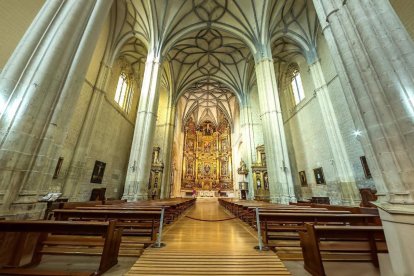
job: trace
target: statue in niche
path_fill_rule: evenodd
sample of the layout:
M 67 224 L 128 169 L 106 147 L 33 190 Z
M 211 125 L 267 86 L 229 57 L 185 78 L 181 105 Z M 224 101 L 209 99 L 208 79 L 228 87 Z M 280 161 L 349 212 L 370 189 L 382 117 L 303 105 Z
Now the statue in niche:
M 187 123 L 187 133 L 195 133 L 196 127 L 192 117 L 190 117 Z
M 210 173 L 211 168 L 209 164 L 205 164 L 204 167 L 204 171 L 206 175 L 209 175 Z
M 268 175 L 266 172 L 264 175 L 264 189 L 267 190 L 269 189 Z
M 204 134 L 205 136 L 209 136 L 212 135 L 212 130 L 210 126 L 210 123 L 207 123 L 205 128 L 204 130 Z
M 188 165 L 187 172 L 188 175 L 192 175 L 193 173 L 193 164 L 191 161 Z
M 261 161 L 264 166 L 266 166 L 266 157 L 265 153 L 261 153 Z
M 260 178 L 257 178 L 256 181 L 257 185 L 257 189 L 261 189 L 261 182 Z
M 223 161 L 221 169 L 221 174 L 223 175 L 227 175 L 227 162 L 225 161 Z
M 188 140 L 187 145 L 187 150 L 193 150 L 194 144 L 193 140 Z
M 223 151 L 227 151 L 227 140 L 223 140 L 222 143 L 222 149 Z
M 211 146 L 210 142 L 207 142 L 207 140 L 204 144 L 204 152 L 208 153 L 209 151 L 210 153 Z
M 240 162 L 240 167 L 237 169 L 238 173 L 238 174 L 242 174 L 246 175 L 248 172 L 247 166 L 245 162 L 242 159 Z

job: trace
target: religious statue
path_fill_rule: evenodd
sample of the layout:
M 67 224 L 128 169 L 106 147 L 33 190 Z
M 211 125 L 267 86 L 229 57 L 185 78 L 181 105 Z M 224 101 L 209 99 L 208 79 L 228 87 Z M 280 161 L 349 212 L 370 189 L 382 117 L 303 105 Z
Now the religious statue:
M 256 181 L 257 185 L 257 189 L 260 189 L 261 187 L 261 182 L 259 178 L 257 178 Z
M 238 174 L 247 175 L 248 173 L 247 165 L 246 164 L 242 159 L 240 162 L 240 166 L 237 170 Z
M 227 175 L 227 162 L 225 161 L 223 161 L 221 169 L 221 175 Z
M 264 175 L 264 189 L 266 190 L 270 189 L 269 188 L 268 176 L 266 172 Z

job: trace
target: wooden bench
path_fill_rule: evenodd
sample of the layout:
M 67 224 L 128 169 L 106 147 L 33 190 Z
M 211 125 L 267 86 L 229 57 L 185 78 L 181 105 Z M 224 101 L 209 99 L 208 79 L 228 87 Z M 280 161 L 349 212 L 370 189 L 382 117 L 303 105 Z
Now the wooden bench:
M 322 260 L 333 260 L 337 261 L 342 260 L 348 261 L 352 260 L 362 261 L 361 254 L 365 254 L 369 256 L 366 260 L 370 261 L 377 267 L 379 266 L 377 253 L 384 253 L 388 252 L 386 247 L 385 238 L 382 226 L 324 226 L 309 224 L 305 224 L 305 231 L 299 231 L 300 237 L 305 269 L 314 276 L 326 276 Z M 351 259 L 352 254 L 356 256 L 354 259 Z M 346 255 L 341 255 L 342 252 Z
M 305 223 L 310 222 L 321 225 L 375 225 L 376 216 L 367 214 L 351 214 L 319 213 L 295 213 L 291 212 L 285 213 L 259 213 L 262 237 L 265 244 L 267 246 L 278 253 L 279 257 L 285 260 L 299 260 L 303 258 L 300 243 L 299 231 L 303 231 L 305 228 Z
M 122 210 L 112 210 L 108 209 L 104 210 L 98 209 L 85 210 L 75 209 L 60 209 L 54 211 L 55 220 L 62 221 L 70 220 L 81 221 L 101 221 L 116 220 L 118 226 L 122 226 L 124 228 L 122 241 L 123 246 L 127 240 L 129 244 L 133 243 L 138 244 L 142 244 L 145 248 L 155 242 L 160 222 L 161 212 L 159 211 Z M 124 236 L 130 236 L 135 237 L 128 239 Z
M 0 259 L 3 267 L 0 270 L 0 275 L 71 275 L 75 274 L 62 271 L 40 271 L 33 268 L 41 262 L 43 255 L 48 254 L 71 255 L 79 255 L 82 247 L 87 246 L 85 239 L 93 239 L 102 245 L 99 252 L 94 253 L 100 256 L 100 263 L 98 269 L 90 272 L 80 273 L 82 275 L 100 275 L 116 264 L 122 235 L 122 227 L 117 226 L 115 221 L 103 222 L 85 222 L 55 221 L 43 220 L 41 221 L 0 221 L 0 234 L 4 237 L 1 239 L 1 251 Z M 77 248 L 70 250 L 66 248 L 51 248 L 46 241 L 50 238 L 55 238 L 58 237 L 68 237 L 72 243 L 76 241 Z

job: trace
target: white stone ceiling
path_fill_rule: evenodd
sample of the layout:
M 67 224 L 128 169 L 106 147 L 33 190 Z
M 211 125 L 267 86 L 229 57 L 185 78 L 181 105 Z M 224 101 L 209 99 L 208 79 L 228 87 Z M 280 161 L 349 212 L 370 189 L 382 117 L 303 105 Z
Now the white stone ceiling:
M 277 61 L 287 62 L 297 54 L 303 55 L 309 61 L 315 58 L 318 27 L 317 19 L 311 0 L 125 0 L 118 1 L 113 21 L 117 22 L 114 31 L 118 34 L 114 38 L 114 49 L 119 48 L 119 44 L 130 44 L 124 54 L 142 63 L 147 52 L 152 56 L 159 58 L 164 63 L 162 84 L 169 89 L 175 103 L 183 95 L 204 92 L 206 97 L 211 94 L 194 89 L 200 83 L 209 83 L 213 86 L 225 87 L 231 91 L 241 105 L 245 95 L 254 80 L 254 59 L 271 56 Z M 134 56 L 133 51 L 145 52 L 144 56 Z M 197 98 L 203 98 L 198 93 Z
M 235 110 L 238 106 L 235 96 L 229 88 L 218 82 L 206 80 L 196 83 L 191 87 L 181 96 L 180 101 L 182 101 L 183 109 L 183 122 L 186 122 L 191 115 L 197 125 L 205 121 L 211 121 L 217 125 L 219 122 L 219 116 L 221 112 L 232 125 Z

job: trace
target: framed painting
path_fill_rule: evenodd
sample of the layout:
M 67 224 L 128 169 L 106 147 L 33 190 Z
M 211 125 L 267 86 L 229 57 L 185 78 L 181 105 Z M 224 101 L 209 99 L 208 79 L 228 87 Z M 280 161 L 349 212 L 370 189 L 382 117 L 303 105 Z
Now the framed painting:
M 64 158 L 63 157 L 59 157 L 56 167 L 54 172 L 53 179 L 57 179 L 60 173 L 60 172 Z
M 326 184 L 325 181 L 322 167 L 321 167 L 314 169 L 314 173 L 316 182 L 316 184 Z
M 365 156 L 361 156 L 360 158 L 361 164 L 363 168 L 365 177 L 368 179 L 371 179 L 372 177 L 372 175 L 368 166 L 368 164 Z
M 300 182 L 302 187 L 307 187 L 308 185 L 305 171 L 301 171 L 299 172 L 299 176 Z
M 106 163 L 96 160 L 95 163 L 91 178 L 91 183 L 95 183 L 102 184 L 102 182 L 106 165 Z

